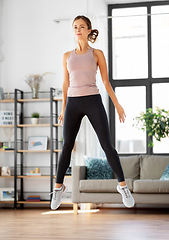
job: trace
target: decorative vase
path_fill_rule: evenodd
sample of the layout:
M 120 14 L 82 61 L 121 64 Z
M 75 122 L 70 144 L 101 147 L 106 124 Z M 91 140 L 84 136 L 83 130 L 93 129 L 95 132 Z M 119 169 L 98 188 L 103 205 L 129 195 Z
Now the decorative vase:
M 38 94 L 40 86 L 40 84 L 43 80 L 43 76 L 47 75 L 47 74 L 51 72 L 45 72 L 45 73 L 41 75 L 37 74 L 33 74 L 27 75 L 25 80 L 26 82 L 30 87 L 32 92 L 32 97 L 33 99 L 37 99 L 38 98 Z M 52 72 L 51 74 L 53 74 Z
M 39 122 L 39 118 L 31 118 L 31 121 L 33 125 L 40 123 Z
M 31 91 L 32 89 L 32 99 L 38 99 L 39 86 L 40 88 L 39 83 L 36 87 L 32 87 Z

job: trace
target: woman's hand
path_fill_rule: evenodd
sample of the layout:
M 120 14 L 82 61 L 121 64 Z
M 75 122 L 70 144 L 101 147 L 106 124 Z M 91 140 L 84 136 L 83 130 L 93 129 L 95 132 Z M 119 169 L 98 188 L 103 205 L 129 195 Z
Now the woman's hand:
M 63 125 L 64 114 L 64 110 L 62 109 L 61 113 L 58 118 L 59 124 Z
M 117 112 L 118 113 L 120 122 L 123 122 L 124 124 L 126 115 L 124 111 L 124 110 L 120 104 L 118 104 L 116 108 Z

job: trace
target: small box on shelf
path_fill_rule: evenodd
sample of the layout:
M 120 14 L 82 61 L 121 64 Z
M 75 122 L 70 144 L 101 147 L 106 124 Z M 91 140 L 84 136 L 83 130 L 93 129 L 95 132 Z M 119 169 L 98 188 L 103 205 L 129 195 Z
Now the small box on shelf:
M 34 170 L 32 170 L 28 173 L 26 173 L 26 176 L 41 176 L 40 169 L 41 168 L 36 167 L 34 172 Z
M 26 176 L 41 176 L 41 173 L 26 173 Z

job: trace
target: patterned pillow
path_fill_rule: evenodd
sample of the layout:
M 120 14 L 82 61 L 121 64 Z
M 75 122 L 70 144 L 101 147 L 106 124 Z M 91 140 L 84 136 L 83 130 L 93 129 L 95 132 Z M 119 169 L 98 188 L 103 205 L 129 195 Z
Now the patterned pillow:
M 166 169 L 160 179 L 161 180 L 169 180 L 169 164 Z
M 106 158 L 101 158 L 85 156 L 84 155 L 86 167 L 86 179 L 112 179 L 113 177 L 113 173 L 111 168 L 109 164 L 108 163 Z

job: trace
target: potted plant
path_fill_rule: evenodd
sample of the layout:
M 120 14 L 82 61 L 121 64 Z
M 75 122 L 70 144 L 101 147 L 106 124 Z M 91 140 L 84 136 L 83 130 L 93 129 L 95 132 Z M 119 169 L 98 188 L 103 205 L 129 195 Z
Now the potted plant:
M 132 126 L 136 126 L 139 130 L 140 129 L 144 131 L 146 130 L 148 132 L 148 136 L 153 136 L 157 141 L 161 141 L 162 138 L 166 138 L 169 134 L 169 111 L 156 107 L 156 111 L 154 113 L 152 109 L 153 108 L 148 108 L 145 113 L 143 112 L 140 113 L 140 116 L 134 118 L 135 122 Z M 148 146 L 150 147 L 154 146 L 153 142 L 150 139 Z
M 31 120 L 32 124 L 38 124 L 39 122 L 39 113 L 35 112 L 34 113 L 33 111 Z

